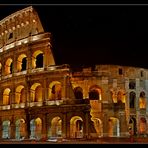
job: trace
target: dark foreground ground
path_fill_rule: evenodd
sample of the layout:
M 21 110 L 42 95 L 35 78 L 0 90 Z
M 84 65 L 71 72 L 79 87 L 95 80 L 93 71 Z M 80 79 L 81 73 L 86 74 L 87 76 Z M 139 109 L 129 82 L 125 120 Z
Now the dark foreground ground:
M 47 141 L 43 140 L 42 141 L 30 140 L 19 140 L 21 141 L 13 140 L 2 140 L 1 139 L 0 144 L 148 144 L 148 137 L 142 138 L 137 138 L 139 137 L 133 138 L 111 138 L 107 137 L 109 138 L 105 138 L 91 139 L 68 139 L 52 140 Z

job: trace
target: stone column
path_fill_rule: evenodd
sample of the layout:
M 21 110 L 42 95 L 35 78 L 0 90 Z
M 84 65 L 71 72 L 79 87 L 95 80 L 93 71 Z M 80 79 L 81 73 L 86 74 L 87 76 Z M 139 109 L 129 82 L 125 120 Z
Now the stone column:
M 107 113 L 104 113 L 103 116 L 103 136 L 106 137 L 108 136 L 108 120 Z
M 26 79 L 26 106 L 29 107 L 30 103 L 29 105 L 30 101 L 30 84 L 31 86 L 30 81 L 28 76 Z
M 48 91 L 47 80 L 45 78 L 43 81 L 43 101 L 45 104 L 48 99 Z
M 67 113 L 65 112 L 64 111 L 63 116 L 62 129 L 62 136 L 63 138 L 67 138 Z
M 45 114 L 42 119 L 42 139 L 45 140 L 47 139 L 48 132 L 47 128 L 48 130 L 47 125 L 47 115 Z
M 121 112 L 119 115 L 120 131 L 120 136 L 123 137 L 128 135 L 128 128 L 126 120 L 126 117 L 124 113 L 122 114 Z
M 84 132 L 84 136 L 82 137 L 89 138 L 90 137 L 90 133 L 89 126 L 90 126 L 89 121 L 89 115 L 90 117 L 89 112 L 85 112 L 85 120 L 84 124 L 85 126 L 83 134 Z
M 15 128 L 16 130 L 15 126 L 15 122 L 13 117 L 12 117 L 10 125 L 10 137 L 11 139 L 15 139 Z
M 32 69 L 32 52 L 30 51 L 31 49 L 30 48 L 32 47 L 28 47 L 27 51 L 28 49 L 27 60 L 27 73 L 30 73 Z
M 65 112 L 63 116 L 63 123 L 62 128 L 63 126 L 62 131 L 63 135 L 61 135 L 65 138 L 70 138 L 70 123 L 67 112 Z
M 31 132 L 30 129 L 30 113 L 27 109 L 26 111 L 26 138 L 29 139 L 30 137 Z
M 43 66 L 46 71 L 48 64 L 48 60 L 49 56 L 48 55 L 47 48 L 45 48 L 43 56 Z
M 14 52 L 13 59 L 12 63 L 13 61 L 12 74 L 15 75 L 13 74 L 18 72 L 17 69 L 17 56 L 15 50 Z
M 5 65 L 6 59 L 5 58 L 1 61 L 2 67 L 2 69 L 1 72 L 2 70 L 1 75 L 2 77 L 5 76 Z
M 9 95 L 10 103 L 11 108 L 13 108 L 13 107 L 15 103 L 15 86 L 13 84 L 13 87 Z

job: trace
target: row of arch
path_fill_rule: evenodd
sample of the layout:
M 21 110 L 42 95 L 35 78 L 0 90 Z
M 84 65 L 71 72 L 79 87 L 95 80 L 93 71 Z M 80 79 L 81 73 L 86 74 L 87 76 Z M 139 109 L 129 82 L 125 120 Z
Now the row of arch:
M 53 81 L 49 84 L 48 91 L 48 100 L 60 100 L 62 97 L 62 87 L 61 82 L 57 81 Z M 30 88 L 30 98 L 29 96 L 30 102 L 42 102 L 43 100 L 43 89 L 41 84 L 39 83 L 34 83 Z M 25 86 L 21 85 L 20 85 L 15 88 L 14 103 L 16 104 L 25 103 L 27 101 L 26 98 L 27 97 L 26 94 L 25 90 L 26 92 Z M 11 89 L 9 88 L 5 88 L 3 91 L 2 96 L 3 94 L 3 105 L 10 105 L 11 103 Z
M 62 127 L 63 127 L 62 123 L 62 119 L 58 116 L 57 116 L 52 119 L 46 132 L 48 138 L 55 137 L 62 137 L 63 133 L 63 131 Z M 83 138 L 83 121 L 81 117 L 79 116 L 73 116 L 70 120 L 70 138 Z M 43 123 L 41 118 L 37 117 L 38 118 L 32 119 L 29 123 L 29 128 L 30 126 L 29 133 L 30 133 L 29 138 L 32 139 L 39 139 L 43 138 Z M 15 139 L 17 139 L 26 138 L 27 134 L 27 125 L 26 121 L 22 118 L 15 121 Z M 11 122 L 8 120 L 6 120 L 2 122 L 2 138 L 11 138 Z
M 83 138 L 84 136 L 84 123 L 83 119 L 79 116 L 73 116 L 70 120 L 70 138 Z M 47 138 L 58 137 L 62 137 L 64 133 L 63 128 L 63 123 L 62 119 L 58 116 L 57 116 L 53 118 L 52 117 L 51 123 L 50 123 L 46 132 Z M 43 123 L 41 118 L 37 117 L 38 118 L 32 119 L 29 123 L 29 128 L 30 126 L 29 133 L 30 133 L 29 138 L 32 139 L 41 139 L 43 136 Z M 15 122 L 15 139 L 27 138 L 26 137 L 28 133 L 27 130 L 27 125 L 26 121 L 22 118 L 21 119 L 17 119 Z M 108 136 L 111 137 L 119 137 L 120 135 L 120 126 L 119 119 L 114 117 L 110 117 L 108 120 Z M 6 120 L 2 122 L 2 138 L 11 138 L 11 122 L 8 120 Z M 92 120 L 94 124 L 98 138 L 103 136 L 103 125 L 102 121 L 98 118 L 93 118 Z M 139 121 L 139 128 L 138 133 L 141 134 L 147 134 L 147 122 L 145 118 L 146 117 L 141 117 Z M 129 127 L 132 131 L 135 136 L 137 133 L 137 126 L 136 119 L 132 117 L 131 117 L 129 121 Z
M 47 86 L 50 86 L 46 89 L 48 89 L 48 97 L 45 99 L 48 100 L 61 100 L 63 96 L 63 92 L 62 83 L 58 81 L 53 81 Z M 34 83 L 30 88 L 29 95 L 30 93 L 30 102 L 39 102 L 43 101 L 43 88 L 41 84 L 39 83 Z M 26 102 L 26 97 L 25 86 L 21 85 L 20 85 L 15 88 L 15 104 L 24 103 Z M 100 87 L 96 85 L 94 85 L 90 87 L 89 91 L 88 96 L 90 100 L 101 100 L 102 96 L 102 91 Z M 121 92 L 123 91 L 118 91 L 118 92 L 116 95 L 114 92 L 110 92 L 112 93 L 112 98 L 114 103 L 118 103 L 120 102 L 125 103 L 125 93 Z M 3 94 L 3 105 L 9 105 L 10 103 L 10 97 L 11 89 L 9 88 L 5 88 L 3 91 L 2 96 Z M 143 90 L 141 93 L 140 91 L 139 102 L 139 108 L 142 109 L 146 109 L 146 98 L 145 93 Z M 136 93 L 133 91 L 132 90 L 129 94 L 129 107 L 131 108 L 135 108 L 136 102 Z M 80 86 L 74 88 L 74 92 L 76 100 L 77 99 L 83 99 L 83 90 Z
M 142 109 L 146 109 L 146 96 L 144 91 L 142 91 L 141 93 L 140 91 L 139 100 L 139 108 Z M 135 108 L 136 104 L 136 93 L 133 91 L 132 90 L 129 94 L 129 99 L 130 103 L 129 101 L 129 107 L 131 108 Z
M 38 68 L 42 68 L 43 66 L 44 59 L 44 55 L 43 51 L 39 50 L 35 51 L 32 55 L 31 59 L 32 63 L 31 62 L 32 69 Z M 4 63 L 4 64 L 3 66 L 1 62 L 0 64 L 0 68 L 1 74 L 3 70 L 4 71 L 4 75 L 8 75 L 13 73 L 14 65 L 14 63 L 13 58 L 8 58 Z M 27 59 L 28 59 L 26 54 L 20 54 L 17 58 L 16 68 L 17 72 L 19 72 L 27 70 Z
M 43 96 L 44 92 L 42 84 L 37 82 L 30 86 L 29 92 L 25 92 L 27 91 L 24 85 L 20 85 L 15 88 L 14 98 L 13 103 L 16 104 L 25 103 L 27 98 L 27 93 L 29 93 L 29 96 L 30 102 L 40 102 L 44 101 L 44 100 Z M 64 90 L 62 86 L 62 83 L 58 81 L 52 81 L 48 86 L 46 90 L 48 90 L 47 95 L 48 93 L 46 100 L 61 100 L 64 96 Z M 89 92 L 89 99 L 92 100 L 100 100 L 101 98 L 101 90 L 98 86 L 94 85 L 95 86 L 91 86 Z M 2 93 L 3 103 L 3 105 L 10 105 L 12 100 L 11 97 L 12 97 L 11 93 L 11 89 L 8 87 L 9 88 L 5 88 Z M 75 87 L 74 90 L 74 94 L 76 99 L 83 99 L 83 95 L 82 88 L 78 87 Z
M 92 100 L 101 100 L 102 93 L 102 89 L 96 85 L 95 85 L 91 87 L 89 93 L 89 99 Z M 111 91 L 111 95 L 112 97 L 113 103 L 125 103 L 126 99 L 126 95 L 124 91 L 122 90 L 117 92 L 115 91 Z M 144 91 L 141 91 L 139 97 L 139 108 L 142 109 L 146 109 L 146 95 Z M 131 108 L 135 108 L 136 104 L 136 93 L 134 91 L 130 91 L 132 92 L 129 92 L 129 107 Z M 83 98 L 83 89 L 80 87 L 76 87 L 74 90 L 76 98 L 79 99 Z
M 73 116 L 70 120 L 70 138 L 83 138 L 84 136 L 84 123 L 83 119 L 79 116 Z M 48 138 L 55 137 L 62 137 L 63 133 L 63 129 L 62 120 L 58 115 L 51 120 L 51 123 L 47 130 L 47 136 Z M 30 124 L 30 133 L 29 138 L 32 139 L 41 139 L 42 137 L 42 129 L 43 125 L 41 118 L 37 117 L 39 118 L 32 119 L 29 124 Z M 26 123 L 24 119 L 17 119 L 15 123 L 15 137 L 16 139 L 20 139 L 24 137 L 26 137 L 27 133 L 26 134 L 27 128 L 27 127 Z M 108 121 L 108 136 L 112 137 L 114 136 L 118 136 L 120 135 L 119 126 L 119 121 L 117 118 L 111 117 Z M 11 124 L 9 120 L 5 120 L 7 121 L 3 121 L 2 126 L 2 138 L 10 138 L 11 130 Z M 103 125 L 101 120 L 97 118 L 93 118 L 92 120 L 94 123 L 95 128 L 98 136 L 101 137 L 103 136 Z

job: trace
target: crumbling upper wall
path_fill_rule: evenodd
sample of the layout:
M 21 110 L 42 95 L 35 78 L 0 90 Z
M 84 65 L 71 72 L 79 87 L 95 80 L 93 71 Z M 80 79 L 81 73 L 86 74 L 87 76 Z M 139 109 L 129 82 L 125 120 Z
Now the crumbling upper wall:
M 12 14 L 8 16 L 2 20 L 0 22 L 0 48 L 12 42 L 17 40 L 22 39 L 28 36 L 38 34 L 44 32 L 44 30 L 40 21 L 39 17 L 37 13 L 33 8 L 32 6 L 25 8 Z

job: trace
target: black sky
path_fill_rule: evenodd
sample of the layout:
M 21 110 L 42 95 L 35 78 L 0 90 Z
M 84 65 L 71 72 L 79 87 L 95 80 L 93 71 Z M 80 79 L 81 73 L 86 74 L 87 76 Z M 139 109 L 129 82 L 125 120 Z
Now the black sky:
M 39 15 L 45 31 L 52 33 L 53 37 L 53 53 L 55 57 L 56 64 L 69 64 L 73 66 L 81 66 L 99 64 L 114 64 L 134 66 L 148 68 L 148 56 L 147 52 L 148 48 L 148 5 L 35 5 L 34 3 L 33 7 L 35 8 Z M 8 15 L 29 5 L 4 5 L 0 7 L 0 19 L 2 19 Z

